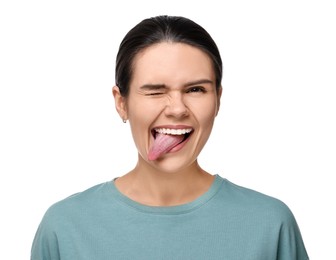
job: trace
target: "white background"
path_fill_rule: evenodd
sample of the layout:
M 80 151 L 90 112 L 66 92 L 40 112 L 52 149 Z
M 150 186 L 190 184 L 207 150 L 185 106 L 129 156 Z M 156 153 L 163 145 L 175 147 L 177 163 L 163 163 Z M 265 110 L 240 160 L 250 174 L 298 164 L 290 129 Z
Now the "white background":
M 136 152 L 130 133 L 128 124 L 123 124 L 115 111 L 111 90 L 114 83 L 114 62 L 118 46 L 125 33 L 142 19 L 159 14 L 182 15 L 193 19 L 210 32 L 221 50 L 224 66 L 222 105 L 212 135 L 199 160 L 202 166 L 210 172 L 219 174 L 237 184 L 251 188 L 281 199 L 291 208 L 298 222 L 311 259 L 333 259 L 335 254 L 335 183 L 333 176 L 336 172 L 336 95 L 335 8 L 332 1 L 299 1 L 295 0 L 269 1 L 169 1 L 32 1 L 2 1 L 0 5 L 0 168 L 1 242 L 0 259 L 29 259 L 31 243 L 38 225 L 46 209 L 53 203 L 71 194 L 121 175 L 133 167 L 136 160 Z

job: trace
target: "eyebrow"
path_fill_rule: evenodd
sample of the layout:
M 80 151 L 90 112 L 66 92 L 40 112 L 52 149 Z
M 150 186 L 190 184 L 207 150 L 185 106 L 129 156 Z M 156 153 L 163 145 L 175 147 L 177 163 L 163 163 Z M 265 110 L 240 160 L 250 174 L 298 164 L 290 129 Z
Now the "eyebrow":
M 145 84 L 141 86 L 140 89 L 145 90 L 157 90 L 166 88 L 166 85 L 164 84 Z M 183 86 L 184 87 L 192 86 L 196 85 L 205 84 L 213 84 L 213 81 L 208 79 L 201 79 L 199 80 L 193 81 L 185 83 Z
M 145 84 L 141 86 L 140 89 L 145 90 L 156 90 L 165 88 L 167 86 L 164 84 Z
M 208 79 L 199 79 L 201 80 L 192 81 L 185 84 L 183 85 L 186 87 L 195 85 L 206 84 L 213 84 L 213 81 Z

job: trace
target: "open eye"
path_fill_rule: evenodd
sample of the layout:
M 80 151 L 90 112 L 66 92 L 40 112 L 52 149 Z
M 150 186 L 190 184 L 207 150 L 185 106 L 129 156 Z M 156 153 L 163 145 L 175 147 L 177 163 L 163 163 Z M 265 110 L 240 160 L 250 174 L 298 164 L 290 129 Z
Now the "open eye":
M 205 93 L 206 91 L 204 87 L 198 86 L 192 86 L 194 87 L 190 87 L 189 90 L 188 88 L 186 92 L 189 93 L 196 93 L 200 92 L 201 93 Z

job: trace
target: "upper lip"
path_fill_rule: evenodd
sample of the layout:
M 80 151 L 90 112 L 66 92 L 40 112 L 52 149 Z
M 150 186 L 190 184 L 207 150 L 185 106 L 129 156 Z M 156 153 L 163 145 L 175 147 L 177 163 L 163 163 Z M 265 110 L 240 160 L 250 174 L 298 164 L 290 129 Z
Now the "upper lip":
M 173 129 L 193 129 L 193 127 L 186 125 L 158 125 L 160 126 L 156 126 L 152 128 L 153 130 L 156 129 L 160 128 Z
M 194 129 L 194 128 L 190 126 L 186 125 L 160 125 L 153 127 L 151 131 L 152 134 L 155 139 L 156 133 L 155 129 L 163 129 L 161 128 L 168 129 L 172 129 L 176 130 L 183 129 L 187 129 L 189 130 L 190 128 L 192 133 Z

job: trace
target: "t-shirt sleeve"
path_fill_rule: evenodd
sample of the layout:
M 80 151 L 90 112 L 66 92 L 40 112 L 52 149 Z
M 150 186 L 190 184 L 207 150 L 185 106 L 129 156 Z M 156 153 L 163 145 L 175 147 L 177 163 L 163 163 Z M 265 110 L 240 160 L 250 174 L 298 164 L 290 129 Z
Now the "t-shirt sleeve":
M 40 224 L 35 235 L 32 245 L 31 252 L 31 260 L 59 260 L 60 258 L 58 242 L 57 235 L 53 227 L 52 221 L 47 211 Z
M 298 225 L 292 212 L 288 209 L 287 215 L 282 224 L 280 229 L 279 236 L 278 245 L 277 260 L 308 260 L 309 258 L 307 254 L 301 234 Z

